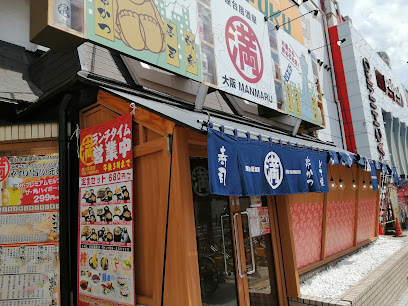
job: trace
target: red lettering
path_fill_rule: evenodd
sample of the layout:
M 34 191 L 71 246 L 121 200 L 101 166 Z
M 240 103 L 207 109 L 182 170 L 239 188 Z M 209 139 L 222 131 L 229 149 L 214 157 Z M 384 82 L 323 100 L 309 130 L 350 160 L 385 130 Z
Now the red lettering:
M 378 129 L 375 129 L 375 136 L 377 141 L 381 143 L 382 141 L 382 132 L 380 128 L 376 128 Z
M 378 150 L 381 154 L 381 156 L 382 154 L 381 159 L 384 158 L 385 154 L 384 147 L 383 149 L 383 145 L 384 144 L 380 143 L 377 148 L 378 148 Z
M 386 88 L 385 81 L 384 77 L 379 71 L 375 70 L 376 79 L 377 81 L 377 85 L 382 91 L 386 92 Z

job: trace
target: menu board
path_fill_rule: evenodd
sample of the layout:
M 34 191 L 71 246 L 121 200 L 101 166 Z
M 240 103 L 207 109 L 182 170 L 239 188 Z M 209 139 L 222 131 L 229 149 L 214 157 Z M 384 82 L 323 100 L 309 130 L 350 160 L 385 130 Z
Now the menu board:
M 58 154 L 35 156 L 1 157 L 0 162 L 1 199 L 0 204 L 0 304 L 13 306 L 26 305 L 59 305 L 59 177 Z
M 132 182 L 133 178 L 132 157 L 132 119 L 130 114 L 123 116 L 89 128 L 81 130 L 80 151 L 79 224 L 78 305 L 134 305 L 133 248 L 133 227 Z

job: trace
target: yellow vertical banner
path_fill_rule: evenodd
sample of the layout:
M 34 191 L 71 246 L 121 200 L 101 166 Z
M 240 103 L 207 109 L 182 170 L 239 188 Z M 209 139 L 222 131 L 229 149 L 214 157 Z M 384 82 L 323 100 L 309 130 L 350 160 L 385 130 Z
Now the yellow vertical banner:
M 314 118 L 314 121 L 318 122 L 319 121 L 318 114 L 317 106 L 317 102 L 315 97 L 311 97 L 312 102 L 312 106 Z
M 177 25 L 167 20 L 164 20 L 165 28 L 165 32 L 166 54 L 166 62 L 171 65 L 176 67 L 180 67 L 179 49 L 178 44 L 178 38 Z
M 301 115 L 302 115 L 300 103 L 300 99 L 298 89 L 294 87 L 294 97 L 296 109 L 296 114 Z
M 114 25 L 113 2 L 114 1 L 94 1 L 94 8 L 95 20 L 94 18 L 95 26 L 95 34 L 109 40 L 114 41 L 114 34 L 115 32 Z
M 184 30 L 183 31 L 183 37 L 185 53 L 186 63 L 186 68 L 187 72 L 189 72 L 193 74 L 198 75 L 197 57 L 195 40 L 195 35 L 188 31 Z
M 293 112 L 294 111 L 293 104 L 292 94 L 292 90 L 291 86 L 287 83 L 285 85 L 286 98 L 289 112 Z

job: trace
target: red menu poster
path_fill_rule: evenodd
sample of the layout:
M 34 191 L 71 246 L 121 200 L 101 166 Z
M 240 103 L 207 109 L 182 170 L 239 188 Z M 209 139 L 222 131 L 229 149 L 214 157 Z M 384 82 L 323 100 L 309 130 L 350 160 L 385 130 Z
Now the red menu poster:
M 80 131 L 80 147 L 79 213 L 78 295 L 78 305 L 134 305 L 133 244 L 133 207 L 132 203 L 133 195 L 132 183 L 133 177 L 132 154 L 132 116 L 129 114 Z

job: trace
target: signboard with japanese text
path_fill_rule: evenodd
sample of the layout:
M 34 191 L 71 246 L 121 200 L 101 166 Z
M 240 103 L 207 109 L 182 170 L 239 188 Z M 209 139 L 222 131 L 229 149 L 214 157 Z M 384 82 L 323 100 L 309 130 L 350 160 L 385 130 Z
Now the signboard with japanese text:
M 211 1 L 213 23 L 214 43 L 214 47 L 217 75 L 217 81 L 218 89 L 242 98 L 273 109 L 277 108 L 274 80 L 274 74 L 270 50 L 267 21 L 265 22 L 262 14 L 244 1 Z
M 329 192 L 327 170 L 327 153 L 303 148 L 294 148 L 290 146 L 268 142 L 261 143 L 257 140 L 250 140 L 222 133 L 209 128 L 207 137 L 208 149 L 208 168 L 211 193 L 226 196 L 250 196 L 281 195 L 314 192 L 325 193 Z
M 318 103 L 320 96 L 318 85 L 319 80 L 315 78 L 313 69 L 317 69 L 316 63 L 312 63 L 312 56 L 305 47 L 292 37 L 283 31 L 277 31 L 276 37 L 279 54 L 279 58 L 282 74 L 283 94 L 286 113 L 301 119 L 318 125 L 322 125 L 323 121 L 322 111 Z M 272 23 L 269 27 L 273 29 Z
M 247 208 L 246 210 L 248 214 L 251 236 L 254 237 L 262 235 L 269 234 L 270 232 L 270 224 L 269 220 L 268 207 L 258 207 L 254 208 Z
M 6 305 L 59 305 L 59 176 L 58 153 L 40 156 L 30 156 L 0 157 L 1 200 L 0 205 L 0 284 L 7 284 L 6 286 L 0 285 L 0 303 Z
M 132 200 L 133 196 L 132 182 L 133 178 L 132 147 L 132 118 L 131 113 L 89 128 L 81 130 L 80 145 L 79 227 L 78 286 L 78 305 L 134 305 L 133 244 L 133 224 L 132 220 L 133 210 Z
M 200 50 L 200 45 L 198 41 L 197 6 L 197 0 L 157 0 L 153 1 L 111 0 L 88 0 L 86 9 L 87 23 L 86 37 L 90 40 L 159 67 L 198 81 L 202 81 Z

